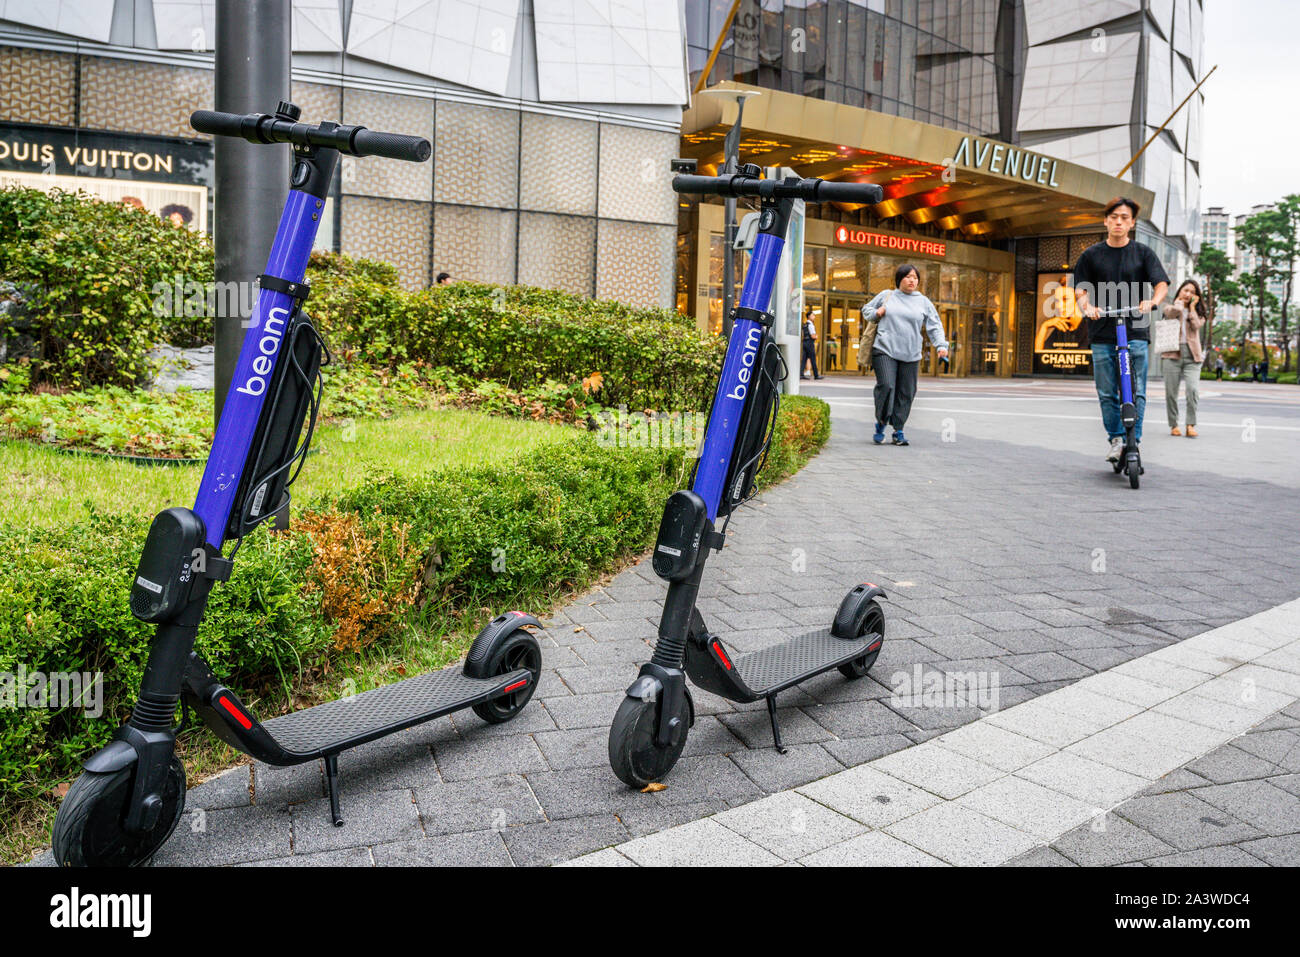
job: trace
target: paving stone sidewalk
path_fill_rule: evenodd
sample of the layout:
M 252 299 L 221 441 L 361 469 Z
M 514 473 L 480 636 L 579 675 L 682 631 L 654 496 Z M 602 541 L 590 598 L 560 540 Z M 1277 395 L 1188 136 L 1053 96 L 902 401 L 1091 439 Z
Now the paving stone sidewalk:
M 1009 863 L 1014 866 L 1300 866 L 1300 707 L 1300 703 L 1285 709 L 1233 741 L 1180 768 L 1149 787 L 1144 794 L 1124 802 L 1106 816 L 1074 828 L 1049 845 L 1027 853 Z
M 579 858 L 570 863 L 591 866 L 803 865 L 824 866 L 1055 864 L 1255 864 L 1293 860 L 1300 823 L 1295 767 L 1300 758 L 1300 600 L 1169 646 L 871 762 L 724 812 Z
M 535 701 L 515 722 L 490 727 L 466 711 L 341 756 L 345 827 L 329 826 L 322 768 L 238 768 L 189 791 L 187 816 L 156 864 L 552 864 L 758 799 L 895 752 L 983 716 L 980 708 L 908 708 L 890 704 L 891 682 L 916 670 L 980 674 L 997 683 L 999 709 L 1008 707 L 1161 647 L 1297 597 L 1300 545 L 1278 530 L 1297 528 L 1295 491 L 1265 483 L 1149 466 L 1141 491 L 1131 491 L 1096 457 L 970 438 L 949 444 L 922 433 L 909 448 L 874 447 L 862 422 L 837 417 L 827 448 L 800 473 L 735 516 L 726 549 L 711 560 L 699 607 L 712 628 L 740 653 L 827 623 L 847 588 L 864 579 L 881 584 L 889 594 L 885 645 L 870 677 L 852 683 L 832 672 L 780 696 L 786 756 L 774 752 L 764 705 L 739 706 L 696 690 L 697 719 L 683 758 L 658 794 L 632 792 L 612 777 L 606 755 L 607 729 L 625 689 L 649 655 L 665 586 L 643 561 L 556 614 L 543 634 L 545 672 Z

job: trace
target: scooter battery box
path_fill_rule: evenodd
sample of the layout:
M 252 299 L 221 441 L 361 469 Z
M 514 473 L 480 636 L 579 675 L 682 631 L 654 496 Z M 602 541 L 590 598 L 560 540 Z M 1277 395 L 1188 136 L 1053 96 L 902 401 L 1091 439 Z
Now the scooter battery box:
M 652 568 L 658 576 L 668 581 L 679 581 L 689 577 L 696 564 L 707 521 L 707 508 L 703 499 L 693 491 L 679 490 L 671 495 L 666 503 L 652 559 Z
M 130 607 L 133 615 L 144 622 L 159 623 L 170 620 L 182 611 L 189 597 L 194 574 L 192 567 L 196 552 L 204 546 L 205 528 L 202 519 L 190 509 L 173 506 L 156 516 L 149 530 L 130 593 Z
M 294 313 L 277 360 L 252 446 L 254 456 L 245 470 L 226 533 L 226 538 L 240 538 L 249 533 L 266 515 L 287 508 L 286 486 L 293 470 L 283 468 L 295 455 L 312 399 L 313 386 L 323 358 L 320 339 L 309 330 L 302 329 L 307 317 L 300 311 Z

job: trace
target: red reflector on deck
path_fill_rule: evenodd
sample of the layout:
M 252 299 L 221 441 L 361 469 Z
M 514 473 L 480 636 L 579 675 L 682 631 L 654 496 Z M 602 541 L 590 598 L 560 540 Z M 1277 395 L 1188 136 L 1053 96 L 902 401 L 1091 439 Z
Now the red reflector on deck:
M 218 698 L 219 704 L 228 712 L 232 715 L 243 728 L 247 730 L 251 729 L 252 724 L 251 720 L 234 706 L 228 698 L 223 696 Z

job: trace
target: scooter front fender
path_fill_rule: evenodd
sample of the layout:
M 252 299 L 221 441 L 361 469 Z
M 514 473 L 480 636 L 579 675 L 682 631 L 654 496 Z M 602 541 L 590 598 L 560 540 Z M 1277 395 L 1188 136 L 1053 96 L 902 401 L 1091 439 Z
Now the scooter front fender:
M 122 739 L 115 739 L 83 762 L 83 768 L 87 771 L 98 773 L 111 773 L 136 764 L 140 758 L 134 746 Z
M 644 702 L 657 701 L 662 696 L 663 686 L 661 680 L 649 675 L 640 675 L 626 691 L 627 696 Z

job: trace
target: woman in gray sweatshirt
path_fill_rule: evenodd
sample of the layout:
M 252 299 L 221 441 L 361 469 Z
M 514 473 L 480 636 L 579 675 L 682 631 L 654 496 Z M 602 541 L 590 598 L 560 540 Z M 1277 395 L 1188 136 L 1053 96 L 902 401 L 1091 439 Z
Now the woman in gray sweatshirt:
M 948 358 L 948 345 L 937 310 L 928 298 L 918 291 L 919 273 L 913 265 L 903 264 L 895 272 L 895 289 L 880 293 L 862 308 L 863 319 L 878 319 L 878 331 L 872 350 L 872 361 L 876 376 L 874 393 L 876 422 L 873 440 L 878 445 L 884 443 L 886 423 L 893 427 L 893 445 L 908 445 L 903 431 L 917 387 L 922 348 L 921 332 L 923 327 L 941 358 Z

